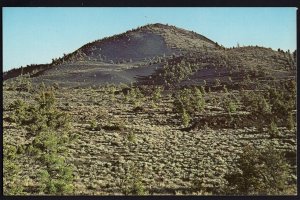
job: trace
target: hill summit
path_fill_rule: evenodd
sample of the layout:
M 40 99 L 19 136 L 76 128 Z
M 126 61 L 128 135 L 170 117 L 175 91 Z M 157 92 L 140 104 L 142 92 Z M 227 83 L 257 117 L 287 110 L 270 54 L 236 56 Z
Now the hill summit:
M 204 47 L 211 48 L 215 48 L 215 43 L 207 38 L 194 32 L 171 26 L 158 23 L 154 24 L 151 24 L 128 31 L 124 33 L 92 42 L 85 45 L 76 51 L 70 56 L 69 60 L 88 60 L 109 62 L 111 63 L 131 61 L 139 61 L 147 58 L 151 58 L 159 56 L 166 56 L 174 54 L 181 54 L 200 49 Z

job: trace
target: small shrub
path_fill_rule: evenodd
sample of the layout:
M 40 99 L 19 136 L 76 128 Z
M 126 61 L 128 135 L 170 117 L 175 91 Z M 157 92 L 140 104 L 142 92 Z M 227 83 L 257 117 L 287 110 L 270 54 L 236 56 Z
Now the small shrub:
M 225 110 L 229 113 L 235 113 L 237 109 L 237 107 L 236 102 L 235 104 L 232 100 L 228 100 L 224 102 L 225 106 L 224 104 Z
M 203 111 L 205 104 L 205 100 L 204 100 L 202 92 L 196 87 L 194 87 L 192 91 L 190 92 L 192 92 L 191 97 L 192 97 L 191 100 L 192 102 L 191 103 L 193 107 L 192 109 L 194 109 L 196 111 Z
M 272 121 L 269 126 L 268 128 L 269 134 L 272 136 L 270 137 L 274 137 L 278 136 L 279 132 L 277 125 L 274 121 Z
M 8 145 L 4 143 L 3 150 L 3 194 L 6 195 L 21 195 L 25 192 L 23 192 L 22 178 L 20 175 L 21 170 L 21 166 L 18 164 L 18 160 L 19 156 L 17 153 L 17 149 L 13 146 L 12 145 Z
M 295 120 L 292 113 L 289 113 L 287 120 L 287 127 L 290 131 L 291 130 L 295 128 Z
M 90 130 L 97 130 L 98 129 L 98 125 L 96 120 L 94 119 L 93 119 L 89 122 L 89 126 Z
M 260 151 L 252 146 L 248 146 L 243 149 L 243 153 L 239 155 L 241 156 L 236 162 L 236 171 L 230 174 L 227 174 L 225 178 L 226 178 L 229 184 L 229 188 L 228 193 L 232 194 L 243 195 L 275 195 L 286 194 L 287 189 L 290 187 L 289 182 L 290 178 L 292 174 L 288 164 L 283 155 L 277 151 L 270 145 Z
M 206 94 L 205 87 L 204 86 L 200 86 L 200 90 L 202 94 Z
M 272 111 L 270 103 L 267 100 L 262 94 L 258 93 L 250 92 L 251 93 L 244 94 L 243 98 L 242 96 L 242 101 L 248 111 L 250 111 L 255 120 L 255 124 L 254 125 L 261 131 L 263 130 L 263 126 L 266 125 L 268 126 L 271 122 L 272 118 Z
M 227 89 L 226 85 L 223 85 L 223 89 L 224 93 L 228 93 L 228 89 Z
M 181 115 L 181 119 L 183 124 L 183 126 L 188 126 L 190 121 L 190 117 L 188 113 L 187 113 L 185 109 L 183 109 L 183 111 Z
M 132 132 L 130 132 L 127 136 L 127 140 L 130 142 L 135 143 L 136 141 L 136 137 L 134 133 Z
M 123 191 L 124 195 L 147 195 L 148 193 L 142 181 L 141 173 L 138 171 L 137 167 L 133 164 L 129 166 L 127 167 L 129 168 L 125 168 L 125 173 L 123 178 L 122 176 L 122 181 L 121 181 L 120 186 L 122 189 L 122 193 Z
M 160 101 L 162 96 L 161 91 L 162 93 L 163 89 L 162 87 L 156 87 L 153 92 L 152 98 L 154 102 L 159 102 Z
M 236 112 L 237 108 L 237 106 L 234 102 L 230 102 L 228 106 L 228 110 L 231 114 L 232 113 Z
M 175 94 L 175 98 L 173 104 L 173 111 L 183 114 L 183 111 L 187 112 L 187 114 L 191 115 L 195 113 L 195 112 L 199 112 L 203 111 L 205 105 L 205 101 L 203 97 L 202 93 L 198 88 L 194 87 L 193 89 L 189 89 L 185 88 L 176 93 Z
M 130 193 L 133 195 L 145 195 L 147 194 L 144 186 L 142 182 L 140 181 L 142 180 L 135 180 L 131 189 Z
M 28 108 L 28 106 L 25 101 L 21 100 L 22 99 L 18 99 L 14 101 L 9 107 L 11 110 L 15 110 L 14 111 L 13 115 L 12 120 L 18 124 L 18 125 L 22 125 L 22 123 L 25 119 L 26 121 L 27 115 L 26 111 Z

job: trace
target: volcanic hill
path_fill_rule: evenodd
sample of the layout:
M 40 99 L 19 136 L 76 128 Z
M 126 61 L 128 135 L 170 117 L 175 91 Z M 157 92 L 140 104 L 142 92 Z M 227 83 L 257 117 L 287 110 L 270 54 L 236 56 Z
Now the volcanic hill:
M 219 82 L 224 83 L 229 83 L 233 80 L 237 83 L 248 78 L 267 79 L 274 77 L 290 77 L 294 75 L 295 71 L 295 56 L 281 50 L 275 51 L 269 48 L 254 46 L 230 48 L 226 48 L 199 34 L 173 26 L 156 23 L 140 27 L 121 34 L 101 39 L 87 44 L 70 54 L 64 54 L 63 58 L 53 59 L 52 64 L 36 65 L 32 65 L 22 68 L 14 69 L 4 73 L 4 80 L 11 79 L 21 74 L 28 74 L 32 77 L 34 82 L 50 84 L 56 83 L 63 86 L 78 86 L 82 87 L 86 86 L 101 85 L 108 83 L 112 83 L 116 84 L 120 83 L 157 84 L 163 84 L 166 86 L 197 84 L 215 85 Z

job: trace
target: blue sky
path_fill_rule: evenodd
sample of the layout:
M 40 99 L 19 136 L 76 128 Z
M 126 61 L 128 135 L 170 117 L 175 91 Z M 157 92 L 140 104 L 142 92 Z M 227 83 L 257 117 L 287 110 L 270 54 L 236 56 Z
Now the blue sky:
M 53 58 L 61 57 L 65 53 L 69 53 L 74 51 L 89 42 L 108 36 L 124 32 L 130 29 L 150 23 L 166 23 L 197 32 L 227 47 L 236 46 L 238 42 L 241 45 L 256 45 L 270 47 L 277 50 L 279 48 L 292 51 L 296 50 L 296 8 L 3 8 L 3 70 L 6 71 L 12 68 L 33 64 L 50 63 Z

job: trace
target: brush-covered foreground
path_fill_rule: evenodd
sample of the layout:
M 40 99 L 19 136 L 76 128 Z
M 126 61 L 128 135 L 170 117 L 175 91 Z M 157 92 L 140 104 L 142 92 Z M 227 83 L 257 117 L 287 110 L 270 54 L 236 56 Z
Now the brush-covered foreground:
M 296 85 L 294 80 L 284 80 L 279 83 L 270 81 L 261 90 L 235 90 L 220 86 L 216 89 L 205 87 L 195 87 L 175 88 L 167 90 L 159 86 L 112 85 L 84 88 L 70 88 L 57 86 L 32 85 L 30 79 L 19 77 L 13 82 L 4 82 L 4 125 L 3 129 L 4 149 L 4 195 L 22 194 L 27 195 L 45 194 L 68 195 L 157 195 L 165 194 L 178 195 L 182 194 L 211 195 L 296 195 L 296 189 Z

